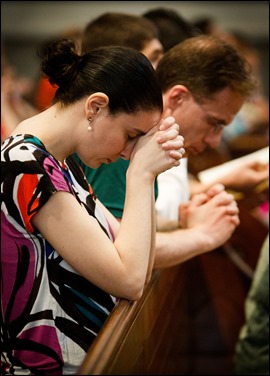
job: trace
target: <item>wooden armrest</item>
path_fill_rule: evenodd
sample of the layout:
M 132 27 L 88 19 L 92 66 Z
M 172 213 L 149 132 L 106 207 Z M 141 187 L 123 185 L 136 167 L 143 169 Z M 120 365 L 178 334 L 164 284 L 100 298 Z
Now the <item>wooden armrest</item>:
M 154 270 L 152 278 L 146 287 L 143 296 L 139 301 L 132 302 L 122 299 L 119 303 L 113 310 L 89 350 L 77 374 L 80 375 L 111 375 L 115 374 L 120 375 L 134 374 L 138 375 L 155 374 L 163 367 L 166 367 L 166 363 L 170 346 L 172 341 L 175 336 L 175 326 L 178 322 L 182 323 L 182 318 L 186 313 L 185 303 L 186 289 L 186 278 L 180 266 L 161 270 Z M 182 309 L 178 314 L 178 320 L 172 320 L 172 313 L 176 310 L 180 300 Z M 185 325 L 186 320 L 183 320 L 183 325 Z M 186 330 L 183 329 L 182 337 Z
M 115 363 L 119 362 L 119 356 L 121 356 L 121 349 L 127 340 L 127 337 L 132 326 L 133 325 L 137 315 L 147 299 L 149 293 L 153 287 L 155 285 L 159 275 L 159 271 L 155 270 L 152 278 L 146 289 L 142 298 L 140 301 L 129 301 L 122 298 L 114 308 L 88 352 L 84 361 L 78 371 L 77 375 L 90 375 L 111 374 L 111 368 L 113 368 Z M 130 353 L 130 358 L 125 358 L 124 363 L 126 364 L 132 361 L 132 354 Z

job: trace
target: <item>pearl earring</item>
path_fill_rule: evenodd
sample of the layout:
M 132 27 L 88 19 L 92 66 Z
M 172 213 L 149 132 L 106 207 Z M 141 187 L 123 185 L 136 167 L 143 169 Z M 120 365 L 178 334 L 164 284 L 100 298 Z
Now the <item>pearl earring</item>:
M 92 123 L 92 119 L 90 116 L 88 119 L 89 124 L 88 127 L 88 131 L 91 131 L 92 130 L 91 121 Z

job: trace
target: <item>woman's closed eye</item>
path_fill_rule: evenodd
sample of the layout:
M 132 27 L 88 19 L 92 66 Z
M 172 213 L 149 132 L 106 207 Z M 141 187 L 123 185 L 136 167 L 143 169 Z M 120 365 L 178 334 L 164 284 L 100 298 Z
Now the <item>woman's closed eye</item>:
M 136 135 L 132 134 L 134 135 L 127 135 L 128 139 L 129 140 L 133 140 L 138 137 L 139 137 L 137 133 Z

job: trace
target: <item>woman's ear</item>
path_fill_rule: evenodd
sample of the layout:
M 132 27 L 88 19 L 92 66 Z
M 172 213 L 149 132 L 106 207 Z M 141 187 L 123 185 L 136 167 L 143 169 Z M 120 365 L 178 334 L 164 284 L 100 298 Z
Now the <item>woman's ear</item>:
M 109 100 L 108 96 L 105 94 L 101 92 L 97 92 L 92 94 L 87 98 L 85 105 L 85 109 L 87 120 L 90 116 L 93 119 L 98 112 L 100 108 L 106 108 L 104 107 L 108 106 Z

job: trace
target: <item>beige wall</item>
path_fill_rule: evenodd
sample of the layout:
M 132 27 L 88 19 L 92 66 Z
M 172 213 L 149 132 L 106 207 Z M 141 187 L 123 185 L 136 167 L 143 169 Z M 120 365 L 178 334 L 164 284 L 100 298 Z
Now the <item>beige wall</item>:
M 268 74 L 269 52 L 268 48 L 269 36 L 269 1 L 263 1 L 138 1 L 19 1 L 3 1 L 1 5 L 1 37 L 10 60 L 17 68 L 18 72 L 27 76 L 35 77 L 39 69 L 39 61 L 35 51 L 38 45 L 47 38 L 74 26 L 84 27 L 90 20 L 107 11 L 119 11 L 139 15 L 150 9 L 161 7 L 172 8 L 191 21 L 202 16 L 212 16 L 222 28 L 229 31 L 236 30 L 245 32 L 250 38 L 256 42 L 261 52 L 263 69 L 265 77 L 264 82 L 268 83 Z M 268 95 L 268 87 L 266 83 L 265 91 Z
M 27 1 L 5 1 L 1 3 L 2 33 L 10 35 L 32 36 L 37 37 L 59 32 L 70 26 L 83 26 L 93 18 L 106 11 L 121 11 L 136 14 L 140 14 L 152 8 L 161 7 L 173 8 L 187 18 L 192 19 L 204 15 L 208 15 L 215 18 L 222 28 L 226 29 L 237 28 L 246 32 L 251 36 L 263 36 L 268 35 L 269 23 L 269 1 L 160 1 L 35 1 L 31 2 Z

